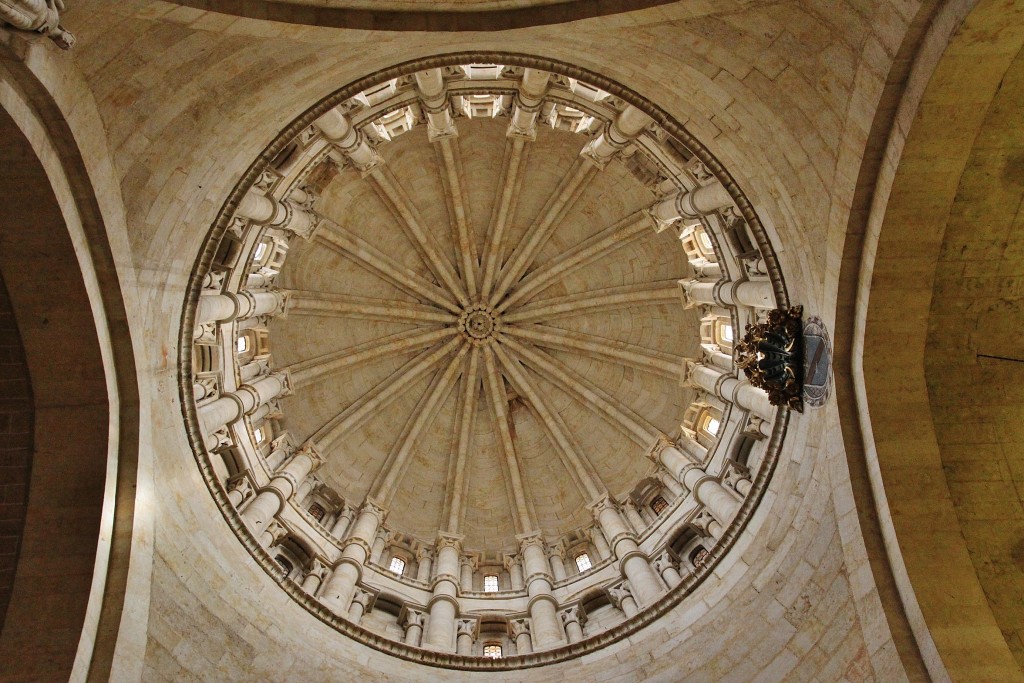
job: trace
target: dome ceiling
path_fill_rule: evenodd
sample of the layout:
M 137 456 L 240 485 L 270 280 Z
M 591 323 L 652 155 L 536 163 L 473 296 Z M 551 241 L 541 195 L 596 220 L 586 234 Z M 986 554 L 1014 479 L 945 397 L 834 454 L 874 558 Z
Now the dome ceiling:
M 349 166 L 324 182 L 316 209 L 326 219 L 313 241 L 294 241 L 279 280 L 292 294 L 288 316 L 270 324 L 275 364 L 290 371 L 296 391 L 282 402 L 285 425 L 297 443 L 314 438 L 326 459 L 317 476 L 346 500 L 387 497 L 388 527 L 429 543 L 440 530 L 463 534 L 465 547 L 483 551 L 514 550 L 522 525 L 515 515 L 515 496 L 524 496 L 544 534 L 556 538 L 590 524 L 595 485 L 618 497 L 631 491 L 653 468 L 643 454 L 659 433 L 675 433 L 694 392 L 679 385 L 681 359 L 699 354 L 699 312 L 682 307 L 676 282 L 692 273 L 674 232 L 657 233 L 642 213 L 657 197 L 618 157 L 602 169 L 581 170 L 580 151 L 589 138 L 542 125 L 524 153 L 517 180 L 506 178 L 511 148 L 507 119 L 460 118 L 457 137 L 441 145 L 429 142 L 425 125 L 417 127 L 378 147 L 387 171 L 368 176 Z M 392 262 L 382 271 L 377 260 L 350 245 L 360 242 Z M 347 359 L 341 367 L 324 365 L 339 356 Z M 551 276 L 553 266 L 578 265 Z M 581 481 L 580 469 L 593 474 Z

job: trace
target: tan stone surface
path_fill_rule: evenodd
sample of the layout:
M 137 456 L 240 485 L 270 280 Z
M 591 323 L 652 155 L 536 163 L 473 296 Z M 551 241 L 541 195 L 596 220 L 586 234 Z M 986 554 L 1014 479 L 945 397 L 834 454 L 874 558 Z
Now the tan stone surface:
M 123 195 L 131 248 L 118 253 L 140 285 L 128 289 L 134 329 L 144 330 L 135 360 L 153 390 L 144 396 L 145 439 L 152 440 L 154 468 L 151 508 L 157 533 L 151 583 L 131 595 L 149 606 L 145 680 L 307 680 L 311 678 L 380 680 L 491 679 L 502 680 L 901 680 L 904 676 L 862 545 L 834 404 L 795 419 L 770 490 L 743 539 L 712 579 L 652 628 L 577 661 L 528 671 L 472 675 L 438 671 L 389 657 L 345 639 L 304 613 L 259 570 L 227 529 L 200 478 L 184 437 L 173 362 L 185 284 L 203 235 L 242 170 L 290 119 L 341 84 L 401 60 L 454 49 L 507 49 L 565 59 L 618 80 L 686 123 L 736 178 L 773 235 L 793 301 L 831 321 L 845 232 L 864 146 L 878 107 L 885 105 L 882 86 L 918 3 L 826 2 L 731 3 L 712 7 L 684 3 L 554 27 L 460 36 L 339 31 L 243 19 L 155 2 L 80 0 L 65 16 L 81 41 L 57 68 L 80 74 L 88 88 L 74 91 L 79 103 L 95 101 L 102 123 L 87 130 L 94 142 L 83 146 L 111 168 L 121 187 L 100 189 L 108 196 Z M 894 306 L 915 304 L 925 320 L 930 292 L 903 296 L 894 285 Z M 898 361 L 903 339 L 887 338 L 885 361 Z M 917 381 L 914 407 L 928 412 L 924 383 Z M 981 631 L 971 647 L 991 644 L 990 631 Z M 904 406 L 900 428 L 914 427 Z

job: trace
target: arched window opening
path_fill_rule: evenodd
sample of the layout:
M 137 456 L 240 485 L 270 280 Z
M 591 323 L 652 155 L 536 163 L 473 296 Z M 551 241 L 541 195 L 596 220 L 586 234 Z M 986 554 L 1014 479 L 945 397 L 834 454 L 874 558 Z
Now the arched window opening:
M 402 558 L 398 557 L 392 557 L 389 566 L 389 570 L 399 576 L 403 576 L 406 566 L 406 562 Z
M 265 255 L 269 245 L 265 242 L 260 242 L 257 246 L 253 257 L 253 261 L 259 262 Z
M 483 649 L 483 656 L 494 659 L 498 659 L 503 657 L 502 647 L 500 643 L 494 642 L 489 642 L 484 644 Z
M 275 559 L 280 566 L 285 570 L 285 572 L 290 574 L 294 568 L 293 564 L 286 558 L 281 555 L 277 555 Z
M 254 429 L 254 439 L 256 444 L 261 444 L 265 441 L 266 437 L 264 428 L 261 426 Z
M 668 508 L 668 503 L 663 496 L 657 495 L 651 502 L 651 508 L 655 513 L 659 515 Z
M 485 575 L 483 583 L 484 591 L 487 592 L 498 592 L 499 588 L 498 577 L 499 576 L 491 574 L 493 575 Z
M 703 416 L 701 427 L 704 431 L 711 435 L 716 436 L 718 434 L 721 424 L 719 419 L 709 413 L 708 413 Z
M 591 569 L 593 565 L 589 556 L 587 553 L 580 553 L 575 558 L 576 565 L 580 573 L 586 572 Z
M 236 349 L 237 353 L 241 354 L 245 353 L 249 350 L 250 346 L 249 340 L 248 336 L 243 335 L 238 337 L 236 345 Z

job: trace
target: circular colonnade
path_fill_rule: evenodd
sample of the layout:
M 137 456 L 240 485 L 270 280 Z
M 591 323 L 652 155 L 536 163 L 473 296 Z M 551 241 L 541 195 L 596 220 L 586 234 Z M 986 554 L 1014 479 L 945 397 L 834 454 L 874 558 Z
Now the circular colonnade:
M 712 571 L 755 509 L 773 469 L 789 416 L 735 370 L 732 347 L 741 329 L 790 302 L 765 230 L 727 172 L 680 125 L 618 84 L 568 65 L 511 54 L 462 54 L 407 63 L 342 88 L 295 120 L 251 166 L 221 210 L 193 273 L 182 326 L 181 381 L 186 422 L 198 464 L 226 519 L 263 569 L 310 612 L 351 637 L 404 658 L 468 670 L 536 665 L 580 655 L 630 634 L 674 606 Z M 475 459 L 488 458 L 506 501 L 481 512 L 483 491 L 470 488 Z M 436 472 L 436 509 L 421 515 L 406 482 L 416 479 L 417 467 Z M 475 143 L 492 150 L 495 172 L 484 202 L 471 186 L 489 162 L 470 158 Z M 426 149 L 437 161 L 435 202 L 421 173 Z M 587 212 L 580 205 L 588 187 L 608 186 Z M 536 490 L 552 471 L 556 495 Z M 615 389 L 642 386 L 644 393 L 619 398 Z M 376 202 L 385 210 L 368 216 L 360 211 Z

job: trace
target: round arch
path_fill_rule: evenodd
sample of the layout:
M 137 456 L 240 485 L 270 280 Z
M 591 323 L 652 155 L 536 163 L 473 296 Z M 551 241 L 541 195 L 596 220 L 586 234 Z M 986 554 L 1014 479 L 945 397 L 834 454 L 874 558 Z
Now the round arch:
M 76 138 L 49 86 L 37 76 L 54 49 L 44 42 L 18 39 L 0 49 L 0 200 L 0 268 L 20 336 L 32 389 L 33 449 L 21 541 L 9 606 L 0 636 L 0 653 L 5 679 L 109 678 L 125 603 L 130 551 L 132 546 L 139 444 L 139 393 L 124 302 L 100 204 Z M 60 69 L 47 75 L 59 78 Z
M 949 352 L 964 349 L 971 334 L 953 335 L 951 331 L 972 326 L 978 319 L 976 301 L 992 299 L 1002 285 L 993 277 L 982 277 L 962 288 L 949 285 L 963 276 L 972 257 L 966 245 L 984 239 L 978 232 L 989 222 L 1004 221 L 1006 211 L 967 200 L 999 190 L 1000 178 L 979 167 L 979 155 L 999 137 L 1000 111 L 1008 105 L 1020 108 L 1021 88 L 1005 87 L 1019 79 L 1024 31 L 1021 3 L 948 2 L 922 23 L 929 28 L 912 57 L 903 97 L 894 111 L 882 113 L 891 123 L 883 133 L 874 177 L 863 185 L 861 225 L 853 212 L 846 250 L 861 249 L 860 257 L 849 259 L 839 292 L 840 312 L 850 303 L 846 325 L 852 342 L 850 375 L 845 378 L 848 404 L 844 417 L 844 438 L 851 454 L 863 452 L 862 487 L 854 486 L 876 580 L 894 597 L 883 601 L 898 644 L 904 627 L 901 652 L 905 664 L 914 657 L 905 650 L 911 634 L 927 674 L 937 680 L 1020 680 L 1021 648 L 1011 622 L 1015 616 L 992 599 L 1000 591 L 1024 584 L 1024 574 L 1005 578 L 998 586 L 986 576 L 977 528 L 979 492 L 963 484 L 985 479 L 986 461 L 970 457 L 969 415 L 975 417 L 977 382 L 965 381 L 977 368 L 976 359 Z M 981 513 L 997 529 L 1020 501 L 1015 497 L 1001 509 Z M 1000 272 L 999 258 L 981 267 L 987 276 Z M 878 535 L 872 540 L 870 526 L 877 525 Z M 999 532 L 986 540 L 997 544 Z

